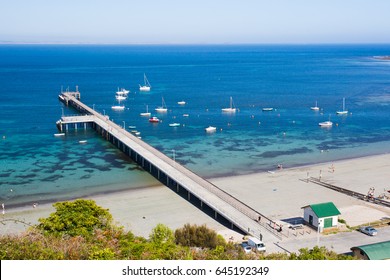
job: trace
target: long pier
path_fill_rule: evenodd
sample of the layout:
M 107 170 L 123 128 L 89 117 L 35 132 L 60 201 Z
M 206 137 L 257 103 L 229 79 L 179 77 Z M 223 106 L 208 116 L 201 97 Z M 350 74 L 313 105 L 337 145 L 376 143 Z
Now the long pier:
M 109 117 L 98 112 L 84 104 L 80 100 L 80 94 L 78 90 L 75 92 L 62 92 L 59 96 L 60 101 L 67 106 L 71 106 L 82 114 L 79 116 L 62 116 L 57 123 L 58 129 L 63 132 L 74 127 L 74 129 L 92 127 L 95 131 L 122 151 L 138 164 L 145 170 L 158 179 L 162 183 L 178 192 L 185 190 L 187 195 L 187 199 L 191 201 L 198 201 L 202 210 L 213 210 L 215 220 L 222 216 L 229 223 L 232 229 L 237 228 L 243 232 L 265 240 L 272 241 L 276 239 L 282 240 L 283 237 L 288 237 L 285 233 L 280 231 L 279 225 L 274 221 L 265 216 L 210 182 L 194 173 L 177 162 L 143 141 L 109 119 Z

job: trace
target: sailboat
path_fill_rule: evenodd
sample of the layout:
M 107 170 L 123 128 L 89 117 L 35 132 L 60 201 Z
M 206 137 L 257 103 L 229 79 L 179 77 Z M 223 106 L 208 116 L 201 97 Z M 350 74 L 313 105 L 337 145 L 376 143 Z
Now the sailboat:
M 167 112 L 167 108 L 163 97 L 162 98 L 162 106 L 160 106 L 156 108 L 155 109 L 156 112 L 163 113 Z
M 311 110 L 318 111 L 320 109 L 317 104 L 317 102 L 316 100 L 315 106 L 310 108 Z
M 118 92 L 117 90 L 116 94 L 121 95 L 126 95 L 131 91 L 124 89 L 126 88 L 121 88 L 120 90 L 118 87 Z
M 343 115 L 348 114 L 348 110 L 345 110 L 345 98 L 343 98 L 343 107 L 342 111 L 337 111 L 336 114 L 341 115 Z
M 125 107 L 124 105 L 120 105 L 120 101 L 118 99 L 118 105 L 114 105 L 110 108 L 113 110 L 118 111 L 122 111 L 126 108 Z
M 230 107 L 228 108 L 223 108 L 222 111 L 224 112 L 228 112 L 232 113 L 236 112 L 236 108 L 234 106 L 232 97 L 230 97 Z
M 146 112 L 140 113 L 141 116 L 146 116 L 150 117 L 151 115 L 151 114 L 148 110 L 148 105 L 146 105 Z
M 321 127 L 332 127 L 333 124 L 330 120 L 330 113 L 329 115 L 329 120 L 324 122 L 320 122 L 319 125 Z
M 142 91 L 150 91 L 151 87 L 151 86 L 146 76 L 146 74 L 144 74 L 144 85 L 139 85 L 139 90 Z

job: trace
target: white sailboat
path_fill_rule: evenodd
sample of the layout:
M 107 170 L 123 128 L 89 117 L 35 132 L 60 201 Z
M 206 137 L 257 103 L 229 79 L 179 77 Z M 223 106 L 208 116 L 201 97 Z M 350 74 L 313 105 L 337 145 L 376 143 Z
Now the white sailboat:
M 342 111 L 337 111 L 336 114 L 341 115 L 343 115 L 348 114 L 348 110 L 345 110 L 345 98 L 343 98 L 343 107 Z
M 144 74 L 144 85 L 139 85 L 139 90 L 142 91 L 150 91 L 151 87 L 151 86 L 146 76 L 146 74 Z
M 318 111 L 320 109 L 317 104 L 317 102 L 316 100 L 315 106 L 310 108 L 311 110 Z
M 126 95 L 131 91 L 124 89 L 126 88 L 121 88 L 120 90 L 118 87 L 118 92 L 117 90 L 116 94 L 121 95 Z
M 228 112 L 232 113 L 236 112 L 236 108 L 234 106 L 233 100 L 231 96 L 230 99 L 230 107 L 228 108 L 223 108 L 222 111 L 224 112 Z
M 113 109 L 111 110 L 119 111 L 123 111 L 125 108 L 125 106 L 123 105 L 115 105 L 111 107 Z
M 321 127 L 332 127 L 333 124 L 330 120 L 330 113 L 329 115 L 329 120 L 324 122 L 320 122 L 319 125 Z
M 167 108 L 163 97 L 162 98 L 162 106 L 160 106 L 156 108 L 155 109 L 156 112 L 163 113 L 167 112 Z
M 120 105 L 120 101 L 118 101 L 118 105 L 114 105 L 110 108 L 113 110 L 118 111 L 122 111 L 126 108 L 125 107 L 124 105 Z
M 141 116 L 145 116 L 150 117 L 151 115 L 151 114 L 148 110 L 148 105 L 146 105 L 146 112 L 140 113 Z

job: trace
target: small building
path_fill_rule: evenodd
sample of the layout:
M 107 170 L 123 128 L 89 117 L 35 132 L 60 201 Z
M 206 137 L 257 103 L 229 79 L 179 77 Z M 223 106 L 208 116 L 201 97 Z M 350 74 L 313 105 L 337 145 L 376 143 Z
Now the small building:
M 360 259 L 367 260 L 383 260 L 390 259 L 390 241 L 385 241 L 383 242 L 382 242 L 371 244 L 352 247 L 351 250 L 354 256 Z
M 328 203 L 313 204 L 302 207 L 304 210 L 304 221 L 308 224 L 316 228 L 321 232 L 325 229 L 338 227 L 338 217 L 341 213 L 337 208 L 332 202 L 326 202 Z

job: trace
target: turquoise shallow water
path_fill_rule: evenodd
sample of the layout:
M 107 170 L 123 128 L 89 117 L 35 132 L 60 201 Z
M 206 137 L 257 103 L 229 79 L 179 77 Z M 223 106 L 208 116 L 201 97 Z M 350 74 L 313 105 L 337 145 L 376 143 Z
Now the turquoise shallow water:
M 390 128 L 389 114 L 390 102 L 390 62 L 375 57 L 390 54 L 390 45 L 308 46 L 271 46 L 0 46 L 0 135 L 5 138 L 0 141 L 0 200 L 8 205 L 13 205 L 45 200 L 50 201 L 112 191 L 149 186 L 157 182 L 108 143 L 91 131 L 72 131 L 63 138 L 53 137 L 56 132 L 55 123 L 62 114 L 77 114 L 73 110 L 63 107 L 57 97 L 62 88 L 79 86 L 82 101 L 97 110 L 110 116 L 116 123 L 141 132 L 142 139 L 202 176 L 211 177 L 270 170 L 281 164 L 287 167 L 389 152 Z M 167 114 L 155 114 L 163 121 L 155 126 L 139 115 L 148 106 L 150 111 L 161 104 L 162 96 L 168 107 Z M 116 104 L 114 94 L 118 87 L 124 87 L 132 91 L 125 102 L 126 110 L 122 112 L 112 112 L 111 106 Z M 145 72 L 153 88 L 149 93 L 138 92 L 138 84 L 142 83 Z M 235 114 L 222 113 L 221 108 L 228 107 L 231 96 L 238 110 Z M 329 118 L 335 123 L 331 129 L 319 128 L 318 123 Z M 343 97 L 350 114 L 338 117 L 335 112 L 341 109 Z M 203 129 L 210 125 L 217 127 L 217 133 L 207 134 Z M 309 109 L 317 100 L 321 109 L 318 113 Z M 271 112 L 262 112 L 263 106 L 276 108 Z M 88 139 L 87 145 L 79 145 L 78 140 Z M 172 122 L 180 123 L 180 127 L 169 127 Z M 188 103 L 184 106 L 177 105 L 182 99 Z

